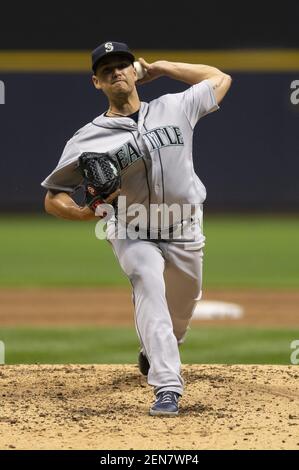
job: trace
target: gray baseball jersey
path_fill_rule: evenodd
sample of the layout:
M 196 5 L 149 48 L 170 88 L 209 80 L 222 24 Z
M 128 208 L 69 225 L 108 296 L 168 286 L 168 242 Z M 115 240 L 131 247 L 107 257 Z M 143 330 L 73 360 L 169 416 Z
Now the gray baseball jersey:
M 218 108 L 212 88 L 207 79 L 181 93 L 165 95 L 148 103 L 142 102 L 139 113 L 138 124 L 129 117 L 107 117 L 103 114 L 82 128 L 68 141 L 57 167 L 42 183 L 45 188 L 71 192 L 77 189 L 82 183 L 82 177 L 78 168 L 78 157 L 84 152 L 92 152 L 107 153 L 116 157 L 121 171 L 121 180 L 122 184 L 121 195 L 126 196 L 126 203 L 127 207 L 137 203 L 144 205 L 147 210 L 148 218 L 148 225 L 152 227 L 150 205 L 195 205 L 202 204 L 206 196 L 206 189 L 194 171 L 192 153 L 192 139 L 194 127 L 201 117 Z M 119 212 L 117 217 L 127 223 L 132 219 L 128 214 Z M 159 220 L 159 227 L 164 228 L 171 222 L 162 216 Z M 180 221 L 171 220 L 172 225 Z
M 120 194 L 127 197 L 127 206 L 138 203 L 149 209 L 150 205 L 202 205 L 206 196 L 206 189 L 194 171 L 192 153 L 193 131 L 196 124 L 201 117 L 218 108 L 214 93 L 209 81 L 205 80 L 181 93 L 165 95 L 148 103 L 142 102 L 137 123 L 129 117 L 107 117 L 103 114 L 77 132 L 67 144 L 56 168 L 42 183 L 45 188 L 70 192 L 75 191 L 82 183 L 82 178 L 78 169 L 78 157 L 84 152 L 109 153 L 117 158 L 121 172 L 122 189 Z M 183 381 L 180 371 L 180 358 L 178 346 L 183 340 L 195 306 L 201 295 L 204 236 L 195 219 L 190 223 L 197 226 L 193 241 L 176 241 L 111 238 L 108 232 L 108 240 L 112 245 L 120 265 L 130 280 L 133 290 L 133 298 L 135 309 L 135 322 L 142 349 L 150 364 L 148 375 L 148 383 L 154 387 L 156 393 L 168 390 L 183 394 Z M 129 223 L 125 213 L 118 213 L 118 218 L 123 218 L 124 224 Z M 151 211 L 147 210 L 148 224 L 151 228 Z M 159 227 L 164 228 L 166 223 L 162 216 Z

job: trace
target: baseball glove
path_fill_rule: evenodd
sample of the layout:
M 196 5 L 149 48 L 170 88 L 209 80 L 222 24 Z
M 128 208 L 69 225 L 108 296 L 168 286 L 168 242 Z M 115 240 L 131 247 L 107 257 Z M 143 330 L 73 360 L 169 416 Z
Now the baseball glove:
M 98 205 L 104 203 L 115 204 L 120 191 L 121 184 L 121 180 L 119 168 L 117 161 L 112 157 L 104 153 L 87 152 L 82 154 L 79 158 L 79 168 L 84 178 L 85 196 L 85 202 L 94 212 Z

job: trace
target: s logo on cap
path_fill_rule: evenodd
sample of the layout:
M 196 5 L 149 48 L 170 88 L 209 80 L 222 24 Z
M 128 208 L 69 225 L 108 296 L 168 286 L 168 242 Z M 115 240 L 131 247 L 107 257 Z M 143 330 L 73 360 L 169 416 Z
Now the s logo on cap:
M 105 49 L 107 53 L 113 51 L 114 47 L 112 43 L 113 42 L 109 42 L 105 43 Z

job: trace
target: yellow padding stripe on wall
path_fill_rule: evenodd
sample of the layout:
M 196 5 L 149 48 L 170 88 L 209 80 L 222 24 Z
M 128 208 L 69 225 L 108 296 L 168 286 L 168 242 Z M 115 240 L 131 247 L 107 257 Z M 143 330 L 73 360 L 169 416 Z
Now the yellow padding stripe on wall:
M 135 58 L 143 57 L 149 62 L 164 59 L 171 61 L 206 64 L 215 66 L 225 71 L 246 72 L 288 72 L 299 71 L 299 50 L 293 49 L 282 49 L 280 50 L 215 50 L 211 51 L 203 50 L 181 50 L 177 51 L 165 50 L 134 50 Z M 0 72 L 13 72 L 17 73 L 28 72 L 45 72 L 61 73 L 68 72 L 72 73 L 81 72 L 90 72 L 90 52 L 60 51 L 0 51 Z

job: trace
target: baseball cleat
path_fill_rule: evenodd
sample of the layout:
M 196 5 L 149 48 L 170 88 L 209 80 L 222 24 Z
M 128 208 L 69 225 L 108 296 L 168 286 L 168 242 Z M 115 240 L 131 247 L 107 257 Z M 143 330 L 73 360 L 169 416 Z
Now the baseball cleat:
M 165 391 L 157 394 L 155 403 L 153 405 L 150 409 L 149 414 L 152 416 L 177 416 L 179 412 L 178 401 L 180 396 L 178 393 L 171 391 Z
M 140 351 L 138 358 L 138 366 L 140 371 L 142 375 L 147 376 L 150 367 L 149 362 L 146 356 Z

